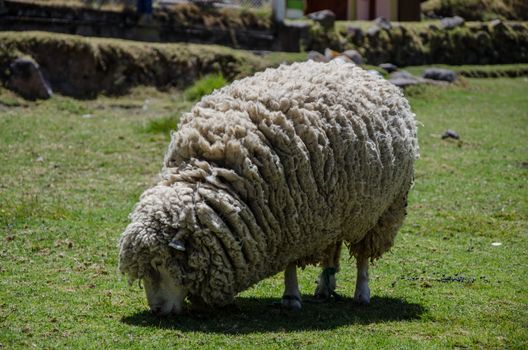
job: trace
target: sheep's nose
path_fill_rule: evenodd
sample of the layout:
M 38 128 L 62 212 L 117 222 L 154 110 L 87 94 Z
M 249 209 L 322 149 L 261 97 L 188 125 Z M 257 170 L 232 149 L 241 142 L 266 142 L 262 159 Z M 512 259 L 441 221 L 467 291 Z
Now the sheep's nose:
M 150 310 L 152 314 L 158 316 L 161 312 L 161 308 L 162 310 L 161 306 L 155 306 L 150 308 L 152 309 Z

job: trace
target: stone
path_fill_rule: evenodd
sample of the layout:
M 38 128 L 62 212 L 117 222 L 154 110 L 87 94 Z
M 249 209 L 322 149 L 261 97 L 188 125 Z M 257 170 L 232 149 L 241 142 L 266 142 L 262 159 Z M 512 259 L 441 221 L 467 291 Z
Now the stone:
M 415 85 L 423 84 L 424 80 L 414 76 L 410 73 L 406 71 L 398 71 L 391 73 L 389 77 L 389 82 L 390 82 L 399 87 L 403 88 L 408 86 Z
M 334 26 L 336 16 L 335 15 L 331 10 L 323 10 L 315 12 L 314 12 L 307 15 L 308 18 L 320 24 L 324 28 L 328 30 L 333 28 Z
M 380 33 L 380 28 L 377 26 L 372 26 L 368 28 L 367 32 L 367 36 L 373 37 L 377 35 L 378 35 L 379 31 Z
M 404 88 L 408 86 L 423 84 L 423 82 L 416 79 L 415 79 L 395 78 L 393 79 L 389 79 L 388 81 L 395 85 L 399 87 Z
M 437 31 L 439 30 L 438 26 L 437 26 L 434 24 L 430 24 L 428 27 L 429 30 L 432 31 Z
M 382 74 L 378 71 L 376 70 L 367 70 L 367 73 L 371 75 L 372 76 L 379 78 L 384 78 Z
M 455 131 L 448 129 L 442 134 L 441 138 L 444 139 L 451 138 L 459 140 L 460 138 L 459 134 Z
M 389 78 L 392 79 L 401 79 L 399 78 L 408 79 L 415 79 L 415 80 L 419 79 L 407 71 L 403 70 L 399 71 L 397 71 L 390 74 Z
M 341 55 L 337 57 L 332 60 L 338 62 L 343 63 L 353 63 L 353 61 L 351 59 L 344 55 Z
M 9 69 L 8 87 L 16 92 L 26 99 L 30 100 L 43 99 L 48 99 L 53 95 L 52 90 L 48 83 L 44 78 L 37 63 L 28 58 L 17 58 L 10 64 Z
M 374 20 L 374 24 L 381 29 L 385 30 L 389 30 L 392 29 L 392 23 L 387 19 L 383 17 L 379 17 Z
M 388 73 L 391 73 L 397 71 L 398 69 L 399 68 L 395 65 L 391 63 L 383 63 L 378 66 L 383 69 Z
M 311 60 L 315 62 L 321 62 L 325 63 L 329 61 L 324 55 L 316 51 L 309 51 L 307 56 L 308 60 Z
M 325 51 L 324 56 L 326 57 L 327 61 L 329 61 L 339 56 L 340 54 L 340 53 L 329 48 L 326 48 Z
M 346 50 L 341 54 L 347 57 L 353 62 L 358 65 L 363 64 L 363 58 L 359 52 L 355 50 Z
M 490 22 L 490 26 L 493 30 L 497 30 L 502 31 L 506 29 L 506 25 L 499 19 L 495 19 Z
M 447 17 L 442 19 L 440 24 L 442 29 L 447 29 L 447 30 L 462 26 L 464 25 L 465 21 L 462 17 L 458 16 L 453 16 L 455 17 Z
M 452 83 L 458 79 L 458 77 L 457 73 L 453 71 L 448 69 L 434 68 L 430 68 L 426 70 L 425 71 L 422 76 L 423 78 L 428 79 L 440 81 L 444 81 Z
M 347 29 L 347 34 L 353 38 L 359 40 L 364 37 L 364 33 L 362 28 L 354 26 L 348 26 Z

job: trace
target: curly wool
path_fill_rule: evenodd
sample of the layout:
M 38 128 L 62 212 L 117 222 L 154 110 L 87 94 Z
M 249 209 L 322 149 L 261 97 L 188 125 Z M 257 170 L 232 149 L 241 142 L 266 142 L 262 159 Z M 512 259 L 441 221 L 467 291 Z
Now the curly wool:
M 303 265 L 318 262 L 325 250 L 334 248 L 337 241 L 346 241 L 352 255 L 376 259 L 391 247 L 405 215 L 406 197 L 413 179 L 413 162 L 419 156 L 415 120 L 408 103 L 398 88 L 352 64 L 304 62 L 268 70 L 234 83 L 203 98 L 191 111 L 182 117 L 178 131 L 174 133 L 164 161 L 161 183 L 143 194 L 120 241 L 120 270 L 132 279 L 140 279 L 151 271 L 150 262 L 155 255 L 161 257 L 177 281 L 188 288 L 191 298 L 214 306 L 229 303 L 237 293 L 265 278 L 277 273 L 293 262 Z M 169 243 L 175 239 L 185 244 L 186 252 L 170 248 Z

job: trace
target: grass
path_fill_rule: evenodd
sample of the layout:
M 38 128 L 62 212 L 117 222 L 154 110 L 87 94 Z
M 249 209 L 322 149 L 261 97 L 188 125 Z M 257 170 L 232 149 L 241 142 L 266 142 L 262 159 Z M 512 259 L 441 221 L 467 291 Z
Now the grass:
M 511 77 L 524 76 L 528 75 L 528 64 L 524 63 L 518 64 L 492 65 L 467 65 L 453 66 L 441 64 L 434 65 L 434 67 L 450 69 L 463 76 L 470 77 Z M 430 66 L 414 66 L 401 69 L 408 70 L 411 74 L 420 75 L 427 69 L 432 67 Z
M 267 305 L 282 294 L 282 275 L 267 279 L 241 294 L 234 305 L 206 314 L 195 313 L 161 320 L 148 314 L 143 290 L 129 285 L 117 275 L 117 240 L 128 221 L 127 217 L 141 192 L 155 182 L 167 144 L 166 125 L 154 132 L 144 132 L 148 125 L 191 107 L 176 90 L 163 93 L 151 88 L 139 88 L 120 98 L 101 97 L 85 102 L 57 96 L 47 101 L 23 102 L 5 90 L 0 90 L 0 345 L 7 349 L 43 348 L 215 349 L 219 348 L 310 349 L 376 348 L 419 349 L 471 348 L 522 349 L 528 345 L 528 269 L 528 162 L 528 119 L 527 78 L 467 79 L 465 84 L 445 88 L 428 86 L 412 91 L 410 101 L 420 123 L 421 160 L 417 163 L 416 182 L 409 201 L 409 215 L 393 249 L 371 268 L 372 304 L 366 307 L 353 305 L 354 265 L 344 254 L 337 290 L 346 297 L 345 301 L 327 304 L 306 303 L 300 313 L 288 313 Z M 318 269 L 308 268 L 299 275 L 302 292 L 311 294 Z M 461 140 L 441 140 L 440 135 L 448 128 L 459 132 Z
M 117 11 L 121 11 L 125 9 L 134 9 L 134 2 L 125 0 L 17 0 L 20 2 L 32 4 L 36 4 L 50 6 L 64 6 L 76 8 L 93 8 L 101 10 Z
M 194 84 L 185 90 L 184 94 L 187 99 L 191 101 L 199 101 L 202 97 L 211 93 L 215 90 L 220 88 L 227 84 L 226 79 L 220 74 L 211 74 L 201 78 L 194 82 Z
M 499 18 L 502 19 L 515 19 L 528 20 L 528 4 L 523 0 L 429 0 L 421 4 L 422 13 L 445 17 L 457 15 L 469 20 L 487 20 Z

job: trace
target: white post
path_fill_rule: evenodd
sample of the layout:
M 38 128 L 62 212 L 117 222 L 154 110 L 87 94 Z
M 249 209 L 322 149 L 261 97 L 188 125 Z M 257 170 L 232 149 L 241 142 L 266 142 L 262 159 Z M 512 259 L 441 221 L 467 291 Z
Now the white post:
M 272 0 L 272 11 L 273 21 L 277 23 L 283 23 L 284 21 L 286 9 L 286 0 Z

